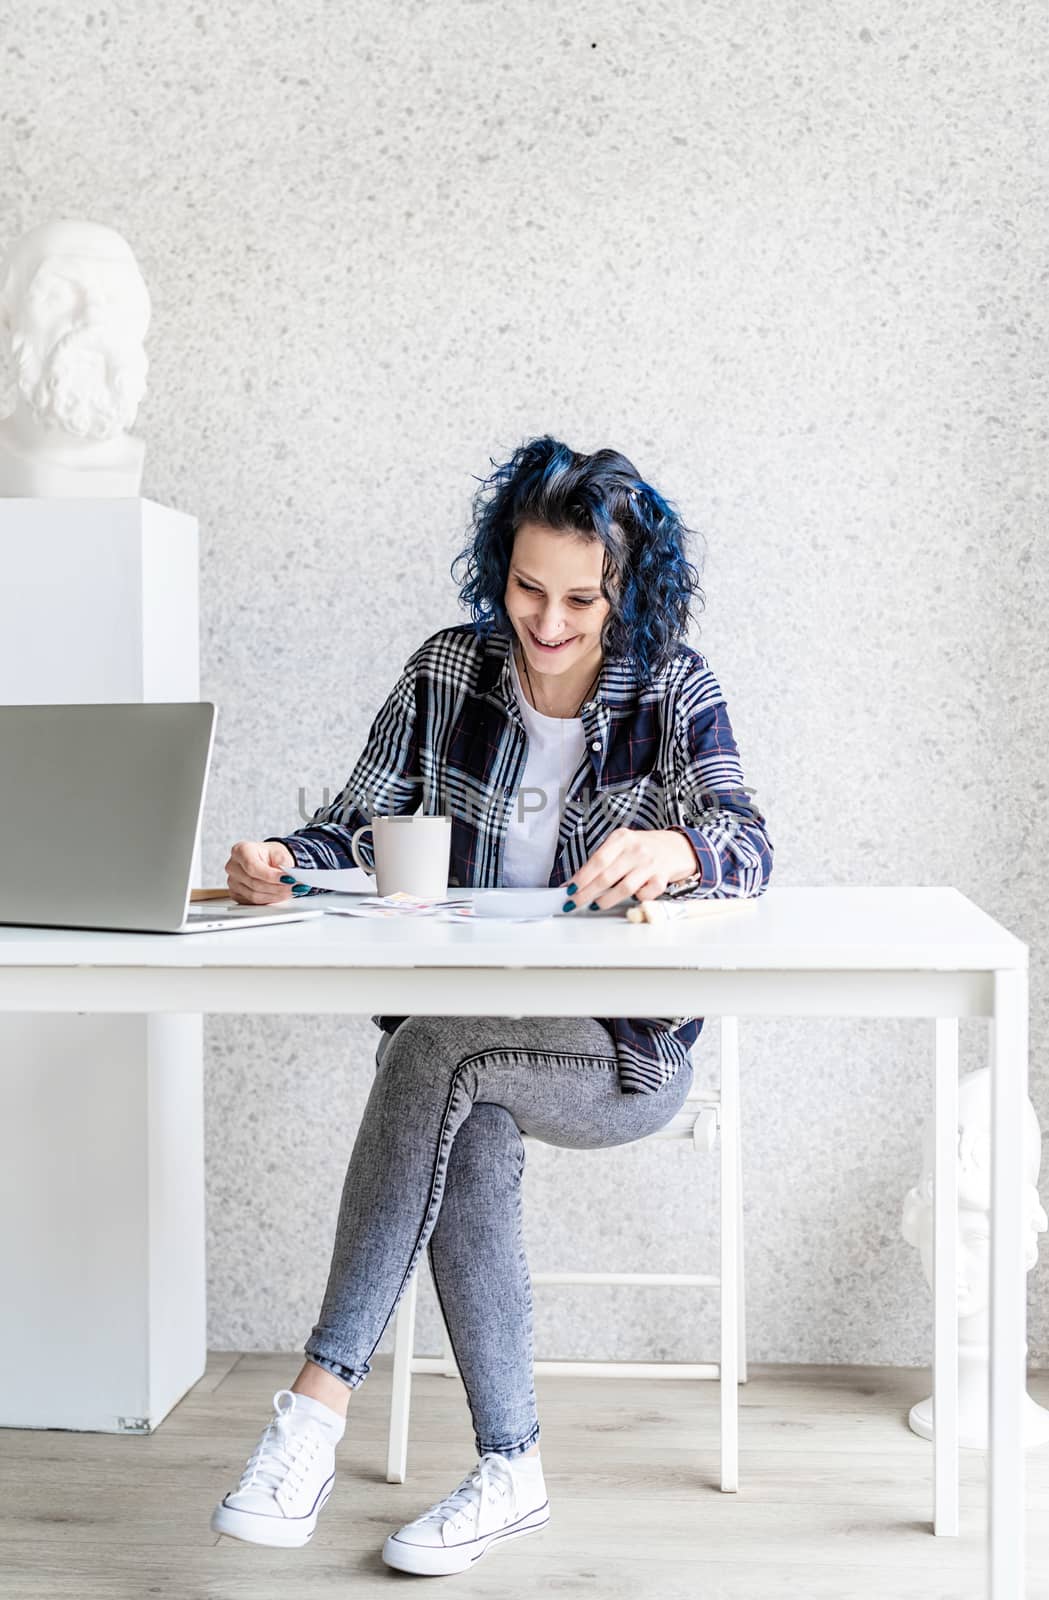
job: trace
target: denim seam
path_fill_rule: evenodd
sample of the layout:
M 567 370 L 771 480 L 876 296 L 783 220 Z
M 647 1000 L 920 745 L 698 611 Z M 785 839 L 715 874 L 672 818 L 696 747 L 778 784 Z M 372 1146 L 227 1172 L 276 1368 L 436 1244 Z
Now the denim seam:
M 410 1259 L 386 1318 L 371 1349 L 363 1364 L 367 1368 L 400 1302 L 406 1286 L 417 1263 L 422 1248 L 420 1241 L 432 1208 L 434 1192 L 441 1164 L 449 1115 L 459 1086 L 462 1067 L 460 1062 L 453 1071 L 446 1103 L 437 1140 L 437 1150 L 432 1174 L 429 1196 Z M 358 1377 L 357 1387 L 363 1382 L 368 1373 L 363 1371 Z M 348 1371 L 357 1369 L 344 1368 Z
M 526 1162 L 525 1148 L 519 1134 L 516 1165 L 517 1215 L 517 1245 L 519 1262 L 523 1268 L 528 1297 L 529 1326 L 534 1308 L 528 1264 L 523 1247 L 523 1230 L 521 1185 Z M 451 1325 L 445 1307 L 432 1247 L 434 1237 L 432 1232 L 427 1247 L 432 1280 L 438 1302 L 472 1417 L 475 1410 L 473 1398 L 466 1380 L 463 1364 L 460 1359 Z M 504 1450 L 519 1450 L 523 1444 L 526 1450 L 539 1436 L 538 1416 L 525 1440 L 504 1447 Z M 536 1416 L 536 1400 L 533 1372 L 530 1376 L 530 1407 Z M 475 1428 L 475 1445 L 482 1455 L 485 1448 Z
M 537 1049 L 519 1049 L 515 1047 L 498 1047 L 479 1052 L 465 1058 L 458 1065 L 462 1067 L 497 1057 L 520 1057 L 527 1061 L 536 1057 L 556 1061 L 563 1065 L 583 1065 L 598 1064 L 615 1070 L 618 1066 L 618 1058 L 583 1053 L 546 1051 Z
M 434 1203 L 434 1195 L 439 1174 L 443 1183 L 447 1168 L 447 1156 L 444 1161 L 444 1169 L 442 1173 L 442 1157 L 445 1151 L 447 1127 L 453 1103 L 460 1085 L 463 1064 L 459 1063 L 454 1069 L 437 1142 L 437 1151 L 431 1178 L 429 1197 L 418 1232 L 415 1246 L 389 1314 L 367 1358 L 369 1363 L 404 1292 L 406 1286 L 417 1263 L 423 1247 L 421 1240 Z M 447 1141 L 449 1151 L 451 1141 Z
M 441 1293 L 438 1276 L 432 1249 L 432 1232 L 427 1247 L 432 1279 L 441 1313 L 456 1362 L 471 1414 L 473 1414 L 473 1401 L 466 1380 L 464 1370 L 457 1351 L 455 1340 L 445 1308 L 444 1298 Z
M 475 1443 L 479 1454 L 494 1453 L 505 1455 L 509 1457 L 525 1453 L 531 1446 L 539 1440 L 541 1433 L 541 1428 L 538 1420 L 525 1438 L 512 1444 L 500 1446 L 486 1446 L 475 1435 Z
M 532 1411 L 538 1421 L 537 1402 L 534 1383 L 534 1299 L 530 1270 L 524 1245 L 523 1202 L 523 1179 L 526 1158 L 523 1140 L 520 1145 L 520 1156 L 518 1177 L 517 1246 L 519 1260 L 527 1290 L 527 1325 L 530 1331 L 530 1342 L 532 1349 L 532 1358 L 530 1362 L 530 1402 Z
M 330 1372 L 352 1390 L 363 1382 L 363 1378 L 352 1369 L 330 1357 L 317 1353 L 311 1353 L 309 1346 L 311 1340 L 304 1349 L 304 1353 L 309 1361 Z

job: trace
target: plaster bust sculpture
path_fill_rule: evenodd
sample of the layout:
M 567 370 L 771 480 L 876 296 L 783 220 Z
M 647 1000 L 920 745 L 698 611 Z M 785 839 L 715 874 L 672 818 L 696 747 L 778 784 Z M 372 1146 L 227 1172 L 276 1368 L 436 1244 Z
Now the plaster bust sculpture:
M 128 434 L 145 391 L 147 364 L 143 343 L 151 315 L 148 291 L 130 247 L 119 233 L 103 224 L 60 219 L 33 228 L 14 244 L 0 268 L 0 342 L 12 362 L 17 385 L 15 410 L 0 422 L 0 497 L 136 497 L 140 489 L 145 446 Z
M 959 1082 L 959 1122 L 957 1140 L 958 1215 L 957 1220 L 957 1313 L 959 1321 L 959 1444 L 969 1448 L 986 1448 L 989 1341 L 990 1191 L 991 1166 L 990 1071 L 985 1068 L 965 1075 Z M 926 1280 L 933 1283 L 933 1188 L 935 1128 L 931 1118 L 924 1129 L 921 1182 L 906 1193 L 901 1226 L 905 1241 L 919 1250 Z M 1039 1234 L 1049 1226 L 1037 1189 L 1041 1151 L 1040 1128 L 1030 1099 L 1025 1106 L 1023 1151 L 1019 1153 L 1024 1175 L 1024 1258 L 1028 1272 L 1037 1263 Z M 1049 1438 L 1049 1416 L 1027 1395 L 1024 1414 L 1025 1443 L 1029 1448 Z M 911 1428 L 925 1438 L 933 1437 L 931 1397 L 913 1407 L 909 1419 Z

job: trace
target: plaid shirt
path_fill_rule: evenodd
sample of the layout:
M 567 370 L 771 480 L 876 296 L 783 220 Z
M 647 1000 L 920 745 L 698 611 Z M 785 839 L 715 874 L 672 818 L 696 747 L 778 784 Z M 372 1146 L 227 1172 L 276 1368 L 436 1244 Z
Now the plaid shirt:
M 771 872 L 773 852 L 762 815 L 748 798 L 722 692 L 703 655 L 680 642 L 669 663 L 644 687 L 630 657 L 604 660 L 597 686 L 580 711 L 586 738 L 583 757 L 566 789 L 549 887 L 565 884 L 616 827 L 671 828 L 686 835 L 694 847 L 700 871 L 667 887 L 666 896 L 754 897 L 764 893 Z M 414 651 L 371 727 L 367 742 L 344 789 L 302 828 L 279 838 L 301 868 L 351 867 L 350 836 L 377 815 L 439 814 L 451 817 L 450 886 L 500 886 L 505 837 L 525 768 L 528 737 L 512 682 L 510 636 L 493 631 L 479 639 L 471 622 L 440 629 Z M 653 1092 L 671 1080 L 700 1033 L 704 1018 L 600 1018 L 614 1039 L 623 1092 Z M 357 847 L 369 866 L 375 865 L 372 843 L 363 838 Z M 391 1032 L 404 1018 L 377 1016 L 371 1020 Z

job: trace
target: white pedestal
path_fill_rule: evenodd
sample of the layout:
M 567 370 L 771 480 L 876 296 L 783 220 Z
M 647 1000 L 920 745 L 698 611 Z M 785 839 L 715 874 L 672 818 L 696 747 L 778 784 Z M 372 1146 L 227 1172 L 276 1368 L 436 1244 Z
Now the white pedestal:
M 0 1426 L 145 1433 L 155 1427 L 205 1371 L 206 1349 L 202 1019 L 197 1015 L 55 1015 L 0 1015 L 0 1121 L 6 1134 L 0 1179 Z M 0 574 L 4 623 L 0 635 L 0 704 L 199 700 L 197 519 L 144 499 L 37 500 L 0 498 Z M 200 882 L 198 849 L 192 881 Z
M 980 1343 L 964 1337 L 959 1337 L 957 1428 L 958 1443 L 961 1448 L 987 1451 L 989 1442 L 989 1388 L 990 1352 L 985 1325 Z M 1021 1404 L 1021 1423 L 1024 1448 L 1031 1451 L 1049 1441 L 1049 1412 L 1025 1392 Z M 931 1395 L 911 1407 L 908 1418 L 910 1429 L 925 1440 L 934 1440 L 934 1407 Z M 1024 1343 L 1025 1365 L 1028 1346 Z

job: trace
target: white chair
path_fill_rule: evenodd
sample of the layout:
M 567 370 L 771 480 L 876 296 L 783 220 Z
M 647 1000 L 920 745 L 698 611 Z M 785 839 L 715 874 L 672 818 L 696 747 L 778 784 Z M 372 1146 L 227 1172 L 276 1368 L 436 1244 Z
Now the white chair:
M 695 1152 L 712 1151 L 718 1132 L 721 1137 L 720 1188 L 720 1271 L 719 1275 L 681 1273 L 531 1272 L 532 1284 L 624 1284 L 672 1285 L 720 1289 L 720 1359 L 718 1363 L 536 1360 L 534 1372 L 594 1376 L 720 1379 L 720 1488 L 727 1493 L 738 1490 L 738 1384 L 746 1381 L 741 1152 L 737 1017 L 722 1017 L 721 1022 L 719 1091 L 693 1090 L 673 1120 L 647 1139 L 687 1141 Z M 415 1356 L 414 1337 L 418 1282 L 417 1267 L 406 1287 L 396 1314 L 387 1472 L 387 1482 L 405 1483 L 411 1383 L 413 1373 L 436 1373 L 452 1378 L 459 1374 L 446 1329 L 442 1357 Z

